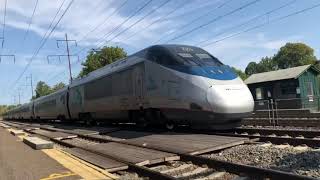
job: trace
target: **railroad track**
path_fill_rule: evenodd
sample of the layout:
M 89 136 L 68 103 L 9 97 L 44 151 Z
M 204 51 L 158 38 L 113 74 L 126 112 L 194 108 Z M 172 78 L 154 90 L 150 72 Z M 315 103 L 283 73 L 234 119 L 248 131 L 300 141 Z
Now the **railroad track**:
M 238 128 L 232 133 L 214 133 L 212 134 L 227 136 L 241 137 L 254 138 L 259 138 L 259 141 L 264 142 L 270 142 L 274 144 L 288 144 L 296 146 L 299 145 L 306 145 L 310 147 L 320 147 L 320 131 L 312 130 L 299 130 L 295 129 L 291 130 L 287 129 L 272 129 L 250 128 Z
M 243 127 L 235 129 L 235 132 L 239 134 L 244 133 L 252 134 L 269 135 L 286 136 L 304 138 L 320 138 L 320 130 L 312 130 L 294 129 L 282 129 L 264 128 L 250 128 Z
M 286 118 L 278 118 L 277 122 L 277 126 L 284 126 L 303 127 L 320 127 L 320 118 L 313 118 L 315 117 L 307 118 L 303 118 L 290 117 Z M 266 117 L 262 117 L 260 118 L 256 117 L 254 118 L 247 118 L 242 121 L 242 124 L 247 126 L 252 125 L 267 126 L 271 126 L 275 124 L 271 123 L 270 124 L 270 119 Z
M 87 152 L 118 161 L 127 165 L 129 171 L 135 172 L 144 177 L 148 177 L 152 179 L 191 179 L 189 178 L 198 179 L 209 179 L 217 176 L 225 171 L 232 174 L 243 175 L 243 174 L 249 177 L 262 177 L 274 179 L 314 179 L 316 178 L 307 177 L 281 171 L 240 164 L 207 158 L 202 156 L 190 155 L 190 154 L 174 152 L 161 147 L 149 147 L 145 144 L 137 145 L 117 138 L 92 135 L 86 135 L 68 130 L 47 126 L 27 124 L 28 123 L 12 123 L 4 122 L 7 124 L 24 130 L 29 133 L 33 133 L 31 127 L 35 128 L 39 128 L 45 131 L 54 132 L 68 133 L 73 135 L 77 135 L 78 142 L 77 143 L 54 138 L 47 135 L 41 134 L 40 135 L 49 139 L 56 143 L 69 148 L 77 148 Z M 111 157 L 98 151 L 91 147 L 92 143 L 108 143 L 110 142 L 114 142 L 146 149 L 152 149 L 160 152 L 173 153 L 180 157 L 180 160 L 174 161 L 174 165 L 164 165 L 162 164 L 150 167 L 136 164 L 128 162 L 121 158 L 115 157 Z M 26 127 L 31 129 L 26 130 Z M 164 169 L 161 167 L 167 167 Z

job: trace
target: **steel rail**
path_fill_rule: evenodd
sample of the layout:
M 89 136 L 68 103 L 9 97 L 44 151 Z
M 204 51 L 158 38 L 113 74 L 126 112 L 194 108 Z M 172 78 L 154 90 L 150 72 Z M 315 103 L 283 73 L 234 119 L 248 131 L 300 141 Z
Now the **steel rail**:
M 259 141 L 262 142 L 270 142 L 274 144 L 289 144 L 295 146 L 302 145 L 306 145 L 310 147 L 320 147 L 320 139 L 301 138 L 297 138 L 273 136 L 269 136 L 253 135 L 242 134 L 224 133 L 211 133 L 214 135 L 238 137 L 257 138 L 259 138 Z
M 320 119 L 318 118 L 313 117 L 309 117 L 309 119 L 297 118 L 290 117 L 286 117 L 280 118 L 279 116 L 277 124 L 279 126 L 284 126 L 303 127 L 320 127 Z M 257 125 L 266 126 L 270 126 L 273 124 L 270 124 L 268 116 L 263 118 L 248 118 L 243 120 L 243 124 L 246 125 Z
M 277 129 L 259 128 L 246 128 L 240 127 L 242 128 L 237 128 L 236 127 L 235 132 L 240 133 L 244 133 L 246 132 L 250 134 L 258 133 L 260 134 L 267 135 L 274 134 L 282 136 L 287 135 L 291 136 L 292 137 L 296 137 L 300 135 L 306 138 L 313 138 L 319 136 L 320 138 L 320 130 L 311 130 L 293 129 Z
M 263 177 L 275 179 L 281 179 L 302 180 L 315 180 L 316 178 L 309 177 L 286 172 L 277 170 L 267 169 L 257 167 L 253 166 L 234 163 L 230 162 L 207 158 L 199 156 L 170 151 L 160 147 L 154 148 L 156 147 L 150 147 L 142 145 L 139 145 L 132 143 L 124 141 L 116 141 L 111 138 L 94 137 L 90 135 L 83 135 L 67 130 L 60 131 L 78 135 L 81 138 L 85 138 L 91 140 L 103 142 L 115 142 L 128 145 L 161 151 L 169 153 L 174 153 L 181 157 L 179 159 L 186 161 L 190 161 L 196 164 L 205 164 L 212 168 L 218 168 L 223 169 L 229 172 L 237 174 L 245 174 L 252 177 Z M 44 127 L 40 129 L 49 130 L 53 130 L 53 128 Z M 93 150 L 88 149 L 91 153 L 97 153 Z M 117 160 L 117 158 L 107 156 L 112 159 Z M 134 164 L 133 168 L 140 167 Z M 88 150 L 82 147 L 78 147 L 85 150 Z M 104 155 L 99 152 L 98 151 L 99 155 Z M 58 128 L 54 128 L 55 130 L 59 130 Z M 159 175 L 157 172 L 155 176 Z M 220 134 L 226 134 L 224 133 L 217 133 Z M 129 165 L 131 167 L 129 164 L 124 162 L 124 163 Z M 243 138 L 244 136 L 239 135 Z M 288 138 L 291 139 L 293 138 Z M 167 177 L 170 178 L 172 177 Z

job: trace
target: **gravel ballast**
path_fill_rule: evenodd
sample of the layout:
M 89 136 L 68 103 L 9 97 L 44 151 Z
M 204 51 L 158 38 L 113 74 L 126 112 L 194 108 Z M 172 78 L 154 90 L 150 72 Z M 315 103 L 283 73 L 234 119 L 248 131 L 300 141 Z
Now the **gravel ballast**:
M 212 154 L 207 154 L 202 156 L 216 159 L 221 160 L 255 166 L 285 171 L 294 173 L 302 175 L 310 176 L 320 178 L 320 149 L 314 149 L 306 147 L 302 148 L 295 147 L 287 145 L 288 146 L 282 146 L 270 145 L 264 144 L 266 145 L 241 145 L 227 149 L 218 153 Z

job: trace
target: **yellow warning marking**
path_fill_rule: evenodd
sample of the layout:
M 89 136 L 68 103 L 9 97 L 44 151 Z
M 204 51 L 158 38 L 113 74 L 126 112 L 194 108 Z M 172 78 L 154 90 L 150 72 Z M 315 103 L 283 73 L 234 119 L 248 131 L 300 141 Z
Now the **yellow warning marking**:
M 104 173 L 102 173 L 93 168 L 86 165 L 80 161 L 70 156 L 69 156 L 62 152 L 56 149 L 43 149 L 45 150 L 41 150 L 45 153 L 50 157 L 54 159 L 65 167 L 73 172 L 78 175 L 85 179 L 93 179 L 91 180 L 98 179 L 117 179 L 113 177 L 116 177 L 111 174 L 108 176 Z M 111 175 L 113 176 L 112 178 Z
M 56 173 L 49 175 L 49 177 L 40 179 L 41 180 L 49 180 L 63 178 L 64 177 L 75 176 L 76 174 L 71 172 L 68 172 L 60 174 Z
M 76 160 L 77 161 L 81 162 L 80 163 L 85 165 L 103 174 L 109 178 L 114 179 L 118 179 L 119 177 L 110 173 L 106 170 L 96 166 L 85 161 L 68 153 L 60 149 L 56 149 L 59 151 Z
M 104 169 L 100 168 L 82 160 L 62 150 L 56 149 L 43 149 L 45 150 L 40 150 L 56 161 L 68 169 L 71 170 L 72 176 L 77 175 L 81 176 L 84 179 L 88 179 L 92 180 L 99 179 L 99 180 L 104 179 L 108 180 L 109 179 L 118 179 L 118 176 L 116 176 L 108 172 Z M 54 173 L 56 174 L 52 174 L 47 178 L 40 179 L 43 180 L 47 180 L 60 178 L 67 177 L 67 174 L 62 175 L 60 174 Z M 23 140 L 23 138 L 29 136 L 28 133 L 24 133 L 26 134 L 22 136 L 18 136 L 19 139 Z M 68 174 L 68 176 L 71 176 L 71 174 Z M 9 129 L 6 130 L 10 131 Z

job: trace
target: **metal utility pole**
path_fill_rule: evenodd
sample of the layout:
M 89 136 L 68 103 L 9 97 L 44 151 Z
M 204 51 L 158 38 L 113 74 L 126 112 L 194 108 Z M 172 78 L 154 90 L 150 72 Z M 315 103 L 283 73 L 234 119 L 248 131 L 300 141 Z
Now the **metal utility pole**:
M 66 47 L 67 55 L 66 55 L 68 59 L 69 70 L 70 82 L 71 84 L 72 82 L 72 77 L 71 64 L 70 57 L 75 55 L 70 55 L 69 42 L 71 42 L 71 41 L 75 43 L 75 46 L 77 46 L 76 40 L 72 40 L 68 39 L 68 37 L 66 33 L 65 35 L 65 39 L 63 40 L 57 40 L 57 46 L 59 49 L 59 42 L 64 42 L 66 43 Z M 62 55 L 59 56 L 60 59 L 60 56 L 64 56 Z
M 16 95 L 11 96 L 13 97 L 13 103 L 15 106 L 16 102 Z
M 30 77 L 30 83 L 31 89 L 32 99 L 34 95 L 33 92 L 33 85 L 32 72 L 29 77 L 28 75 L 26 78 L 27 81 Z
M 20 95 L 21 88 L 18 88 L 18 103 L 20 106 L 21 102 L 21 93 Z

